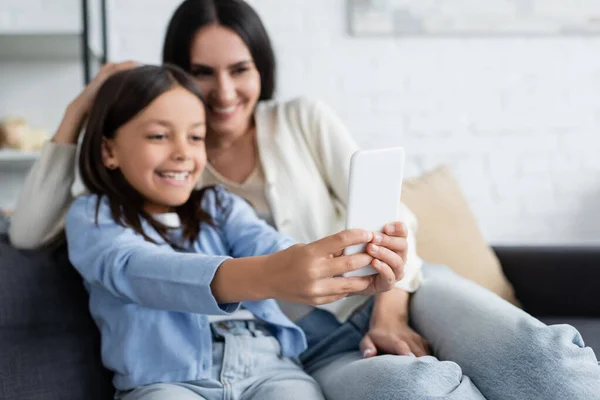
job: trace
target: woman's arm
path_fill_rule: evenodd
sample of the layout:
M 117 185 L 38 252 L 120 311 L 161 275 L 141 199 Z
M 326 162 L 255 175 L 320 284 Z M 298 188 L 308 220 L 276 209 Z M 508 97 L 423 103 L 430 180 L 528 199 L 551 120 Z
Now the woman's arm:
M 74 179 L 75 158 L 76 150 L 75 145 L 49 142 L 44 145 L 40 158 L 33 166 L 28 175 L 22 188 L 16 208 L 12 216 L 9 234 L 11 242 L 15 247 L 23 249 L 34 249 L 50 242 L 61 234 L 64 228 L 64 216 L 72 201 L 71 189 Z
M 73 200 L 71 190 L 75 177 L 76 148 L 79 135 L 87 114 L 87 109 L 83 103 L 75 101 L 68 106 L 60 125 L 53 139 L 45 144 L 42 150 L 40 158 L 31 169 L 22 188 L 12 220 L 9 234 L 11 242 L 15 247 L 25 249 L 32 249 L 40 247 L 52 241 L 60 235 L 64 228 L 64 218 Z
M 15 247 L 23 249 L 32 249 L 40 247 L 50 242 L 59 236 L 64 230 L 64 218 L 73 200 L 71 190 L 75 177 L 76 147 L 80 133 L 93 103 L 97 90 L 108 77 L 119 71 L 136 67 L 136 62 L 129 61 L 121 63 L 109 63 L 104 65 L 95 77 L 73 101 L 69 104 L 59 127 L 51 142 L 45 144 L 39 160 L 34 164 L 27 177 L 18 199 L 17 205 L 11 220 L 9 235 L 11 242 Z

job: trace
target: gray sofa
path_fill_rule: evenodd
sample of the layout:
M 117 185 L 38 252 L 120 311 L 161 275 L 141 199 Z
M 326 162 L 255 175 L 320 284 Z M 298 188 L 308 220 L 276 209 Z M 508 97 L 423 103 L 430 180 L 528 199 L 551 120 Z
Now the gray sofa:
M 99 336 L 87 309 L 87 296 L 77 272 L 69 265 L 65 247 L 61 246 L 38 251 L 19 251 L 9 246 L 7 236 L 0 234 L 0 400 L 43 399 L 112 399 L 111 373 L 101 366 Z M 549 323 L 571 323 L 581 330 L 585 341 L 594 348 L 600 350 L 600 293 L 597 289 L 600 279 L 600 249 L 582 248 L 506 247 L 496 249 L 505 271 L 525 309 Z

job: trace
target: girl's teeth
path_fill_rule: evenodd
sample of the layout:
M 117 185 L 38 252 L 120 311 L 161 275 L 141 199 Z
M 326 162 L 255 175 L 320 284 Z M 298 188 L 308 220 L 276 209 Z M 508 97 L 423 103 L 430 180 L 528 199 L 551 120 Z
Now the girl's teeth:
M 189 172 L 174 173 L 170 172 L 165 172 L 167 173 L 161 173 L 161 177 L 162 176 L 166 178 L 173 179 L 179 181 L 184 181 L 189 176 Z

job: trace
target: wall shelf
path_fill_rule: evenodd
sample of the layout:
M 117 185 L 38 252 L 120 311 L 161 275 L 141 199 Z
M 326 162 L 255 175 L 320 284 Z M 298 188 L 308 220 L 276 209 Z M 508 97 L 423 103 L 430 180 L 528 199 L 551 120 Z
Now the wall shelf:
M 0 31 L 0 39 L 2 42 L 0 49 L 0 60 L 13 62 L 28 61 L 50 61 L 54 60 L 63 61 L 66 59 L 74 60 L 78 60 L 82 59 L 81 51 L 82 45 L 81 33 L 55 33 L 57 32 L 45 33 L 40 32 L 32 33 L 9 33 Z M 93 49 L 88 45 L 88 50 L 92 56 L 98 59 L 102 58 L 101 49 Z
M 65 105 L 93 78 L 100 66 L 106 62 L 108 53 L 107 32 L 107 0 L 69 0 L 71 7 L 54 12 L 50 1 L 44 1 L 45 10 L 23 9 L 11 20 L 11 10 L 4 14 L 0 12 L 0 113 L 0 119 L 13 115 L 24 117 L 30 125 L 53 132 L 57 124 L 56 118 L 63 114 Z M 29 169 L 41 157 L 39 152 L 26 152 L 8 149 L 0 149 L 0 208 L 11 209 L 15 207 Z M 29 10 L 34 17 L 27 18 Z
M 50 23 L 40 28 L 29 25 L 20 26 L 0 25 L 0 61 L 4 62 L 81 60 L 83 70 L 84 84 L 88 84 L 95 74 L 97 68 L 106 62 L 108 54 L 107 21 L 107 7 L 106 0 L 79 0 L 80 4 L 79 11 L 79 20 L 75 18 L 73 26 L 60 27 L 55 23 Z
M 38 159 L 40 155 L 40 151 L 22 151 L 10 149 L 0 149 L 0 166 L 13 165 L 31 165 Z

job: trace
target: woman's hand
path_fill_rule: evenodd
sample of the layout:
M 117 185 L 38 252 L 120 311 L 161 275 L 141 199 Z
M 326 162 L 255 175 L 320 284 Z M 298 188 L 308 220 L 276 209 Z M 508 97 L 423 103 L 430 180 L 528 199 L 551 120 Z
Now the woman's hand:
M 94 78 L 83 90 L 67 107 L 65 114 L 57 132 L 52 140 L 57 143 L 65 143 L 76 144 L 84 122 L 91 109 L 98 90 L 109 77 L 118 72 L 136 67 L 138 64 L 132 61 L 117 63 L 108 63 L 102 66 L 102 67 Z
M 363 338 L 360 344 L 360 350 L 364 358 L 372 357 L 382 353 L 384 354 L 405 355 L 425 356 L 430 354 L 429 345 L 427 341 L 417 333 L 405 322 L 390 319 L 390 321 L 372 325 L 367 333 Z
M 371 357 L 381 353 L 401 355 L 409 355 L 422 356 L 430 354 L 428 343 L 409 326 L 409 308 L 410 294 L 401 288 L 395 288 L 377 296 L 371 313 L 369 330 L 360 343 L 360 350 L 365 358 Z

